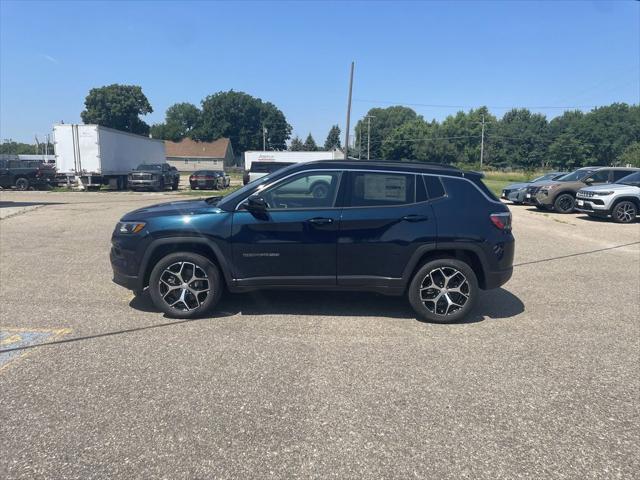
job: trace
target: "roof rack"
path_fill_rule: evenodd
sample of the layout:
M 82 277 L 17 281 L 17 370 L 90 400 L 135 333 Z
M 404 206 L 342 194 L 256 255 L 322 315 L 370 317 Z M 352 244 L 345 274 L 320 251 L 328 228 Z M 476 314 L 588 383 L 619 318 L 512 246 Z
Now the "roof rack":
M 377 159 L 365 160 L 361 160 L 349 158 L 350 159 L 340 159 L 318 160 L 316 163 L 334 162 L 339 163 L 348 163 L 362 165 L 374 165 L 378 164 L 395 165 L 404 165 L 428 168 L 435 168 L 456 171 L 463 171 L 457 167 L 450 165 L 433 162 L 424 162 L 408 160 L 383 160 Z

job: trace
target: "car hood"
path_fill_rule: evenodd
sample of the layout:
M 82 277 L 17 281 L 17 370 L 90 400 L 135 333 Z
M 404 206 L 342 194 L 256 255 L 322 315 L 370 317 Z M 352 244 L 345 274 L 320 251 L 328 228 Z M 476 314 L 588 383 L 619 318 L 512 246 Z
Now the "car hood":
M 600 191 L 623 191 L 627 190 L 637 192 L 640 188 L 632 185 L 628 185 L 618 184 L 613 183 L 611 184 L 605 184 L 586 187 L 581 189 L 581 191 L 591 191 L 595 192 Z
M 216 206 L 221 197 L 212 197 L 207 199 L 176 201 L 157 204 L 141 208 L 128 213 L 122 217 L 121 221 L 139 221 L 159 216 L 180 215 L 193 215 L 211 213 L 218 213 L 223 211 Z

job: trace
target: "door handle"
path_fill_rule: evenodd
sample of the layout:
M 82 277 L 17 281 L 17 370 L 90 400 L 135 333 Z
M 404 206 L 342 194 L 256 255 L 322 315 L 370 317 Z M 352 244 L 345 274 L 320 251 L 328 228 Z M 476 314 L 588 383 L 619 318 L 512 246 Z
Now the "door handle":
M 428 220 L 428 217 L 425 215 L 410 214 L 403 217 L 402 218 L 403 221 L 414 222 L 418 222 Z
M 308 220 L 307 221 L 312 224 L 317 225 L 325 225 L 333 223 L 333 218 L 317 217 L 316 218 L 312 218 Z

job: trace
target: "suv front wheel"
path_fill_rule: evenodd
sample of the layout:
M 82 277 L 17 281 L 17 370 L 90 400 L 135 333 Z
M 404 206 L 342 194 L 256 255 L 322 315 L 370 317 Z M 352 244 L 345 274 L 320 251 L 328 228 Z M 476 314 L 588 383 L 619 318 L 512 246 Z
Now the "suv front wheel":
M 426 263 L 416 272 L 409 286 L 408 299 L 416 313 L 427 321 L 439 323 L 451 323 L 459 321 L 470 312 L 477 298 L 479 290 L 476 274 L 468 264 L 456 259 L 446 258 L 433 260 Z
M 612 211 L 612 219 L 617 223 L 630 223 L 634 221 L 636 217 L 638 210 L 635 204 L 632 201 L 624 200 L 617 203 L 614 207 Z
M 149 281 L 149 292 L 155 306 L 172 318 L 192 318 L 202 315 L 213 307 L 220 299 L 222 287 L 219 270 L 217 266 L 207 258 L 198 254 L 187 252 L 178 252 L 166 256 L 159 261 L 152 270 Z

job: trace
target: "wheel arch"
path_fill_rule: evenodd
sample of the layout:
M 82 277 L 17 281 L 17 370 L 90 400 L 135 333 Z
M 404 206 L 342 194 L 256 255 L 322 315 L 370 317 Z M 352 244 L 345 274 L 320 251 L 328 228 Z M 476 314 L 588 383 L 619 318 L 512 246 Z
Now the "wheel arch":
M 200 254 L 206 257 L 216 264 L 222 273 L 222 279 L 227 285 L 231 285 L 232 279 L 228 264 L 218 245 L 211 241 L 200 237 L 172 237 L 154 240 L 146 250 L 139 269 L 140 290 L 148 285 L 150 275 L 153 268 L 160 259 L 169 254 L 179 252 L 187 252 Z
M 404 287 L 407 288 L 416 272 L 426 263 L 432 260 L 446 258 L 453 258 L 467 263 L 473 270 L 477 278 L 479 287 L 483 290 L 486 286 L 486 277 L 485 273 L 489 268 L 482 259 L 483 258 L 480 247 L 470 244 L 465 245 L 450 245 L 428 246 L 416 252 L 405 269 L 404 280 Z
M 640 210 L 640 198 L 632 196 L 622 196 L 618 198 L 616 198 L 612 204 L 611 210 L 613 210 L 620 202 L 625 201 L 629 201 L 635 204 L 638 209 Z

